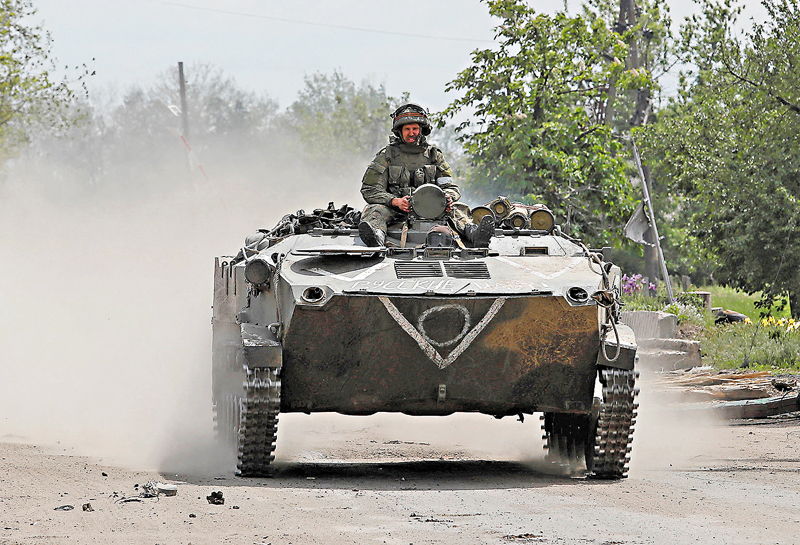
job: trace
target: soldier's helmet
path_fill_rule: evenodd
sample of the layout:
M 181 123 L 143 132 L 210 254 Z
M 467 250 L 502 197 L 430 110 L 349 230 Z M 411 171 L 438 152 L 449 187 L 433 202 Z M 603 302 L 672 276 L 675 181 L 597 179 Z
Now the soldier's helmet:
M 412 103 L 406 103 L 395 110 L 391 115 L 393 121 L 392 132 L 399 137 L 403 125 L 411 123 L 415 123 L 419 124 L 421 133 L 426 136 L 430 134 L 432 129 L 431 124 L 428 118 L 428 111 L 420 105 Z

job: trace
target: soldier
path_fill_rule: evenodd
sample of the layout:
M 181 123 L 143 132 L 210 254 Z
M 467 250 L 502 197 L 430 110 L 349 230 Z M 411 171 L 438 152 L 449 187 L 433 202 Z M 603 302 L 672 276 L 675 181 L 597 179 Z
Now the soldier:
M 446 211 L 455 228 L 470 244 L 480 247 L 487 247 L 494 229 L 491 218 L 485 218 L 479 226 L 470 222 L 466 205 L 456 202 L 460 197 L 458 186 L 453 183 L 453 172 L 439 149 L 427 143 L 426 137 L 432 132 L 426 109 L 416 104 L 410 103 L 401 106 L 391 114 L 393 121 L 390 144 L 378 152 L 363 176 L 361 192 L 367 204 L 362 213 L 362 220 L 359 226 L 359 235 L 367 246 L 384 246 L 388 224 L 404 220 L 411 209 L 410 195 L 416 187 L 426 183 L 434 183 L 442 188 L 448 199 Z

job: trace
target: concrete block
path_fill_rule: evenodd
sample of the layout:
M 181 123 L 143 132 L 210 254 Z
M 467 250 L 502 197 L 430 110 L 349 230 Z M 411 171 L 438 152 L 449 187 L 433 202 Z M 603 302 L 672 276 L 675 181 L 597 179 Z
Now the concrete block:
M 638 344 L 644 339 L 663 338 L 670 338 L 674 337 L 677 327 L 677 316 L 667 313 L 659 311 L 621 311 L 620 321 L 633 329 Z

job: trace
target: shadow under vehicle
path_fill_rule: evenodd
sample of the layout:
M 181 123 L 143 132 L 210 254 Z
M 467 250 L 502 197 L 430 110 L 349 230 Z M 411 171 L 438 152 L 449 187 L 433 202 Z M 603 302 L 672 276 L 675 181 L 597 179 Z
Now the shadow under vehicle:
M 502 417 L 541 412 L 549 459 L 602 479 L 625 476 L 635 417 L 636 346 L 632 329 L 618 322 L 621 270 L 560 231 L 548 209 L 536 207 L 522 228 L 502 225 L 514 208 L 501 198 L 481 214 L 491 214 L 496 226 L 488 247 L 468 247 L 446 228 L 446 197 L 436 185 L 424 185 L 412 197 L 413 211 L 405 223 L 389 227 L 385 247 L 366 247 L 357 235 L 358 213 L 346 207 L 287 216 L 274 228 L 249 236 L 238 256 L 216 258 L 213 315 L 213 400 L 218 434 L 238 452 L 238 471 L 243 476 L 269 475 L 280 412 L 333 412 L 362 416 L 382 411 L 419 415 L 444 415 L 467 411 Z

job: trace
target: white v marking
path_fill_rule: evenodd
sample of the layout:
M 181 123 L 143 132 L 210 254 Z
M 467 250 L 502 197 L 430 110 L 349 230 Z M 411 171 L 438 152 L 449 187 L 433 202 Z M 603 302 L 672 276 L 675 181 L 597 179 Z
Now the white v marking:
M 420 347 L 427 356 L 441 369 L 448 367 L 463 353 L 503 306 L 507 298 L 502 296 L 495 300 L 486 314 L 447 357 L 443 358 L 439 353 L 405 317 L 387 297 L 381 295 L 379 299 L 392 317 L 398 324 Z

